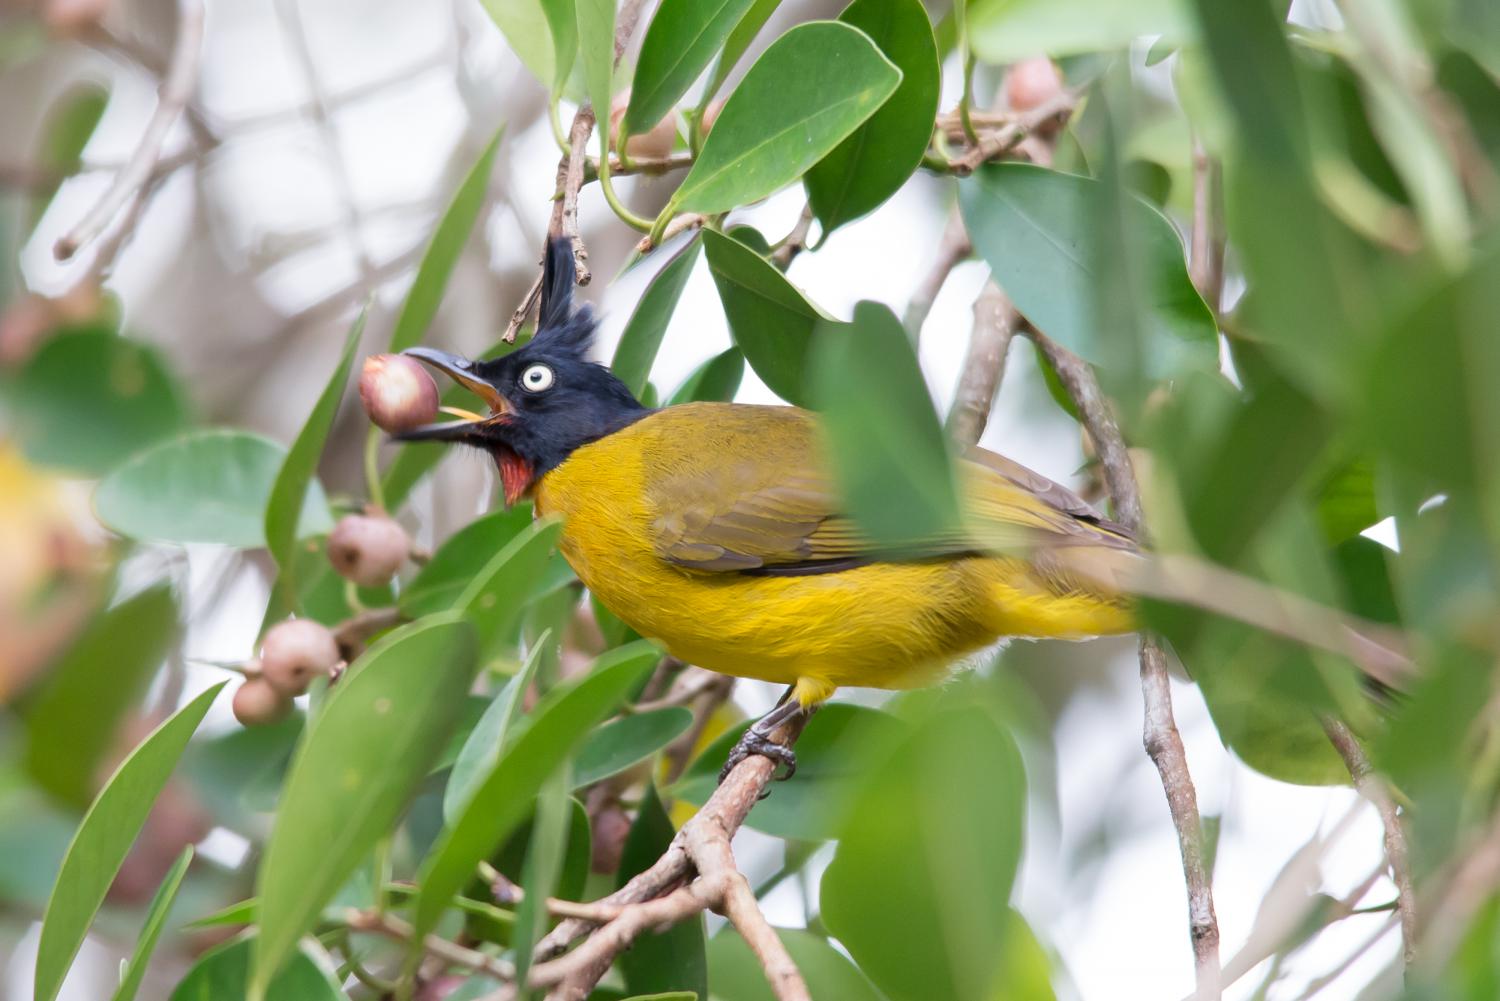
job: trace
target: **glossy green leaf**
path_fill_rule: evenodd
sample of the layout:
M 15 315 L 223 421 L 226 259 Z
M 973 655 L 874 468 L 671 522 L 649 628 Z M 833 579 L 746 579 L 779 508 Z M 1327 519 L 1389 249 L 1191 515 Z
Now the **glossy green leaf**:
M 623 771 L 657 753 L 686 731 L 692 724 L 692 713 L 681 707 L 667 707 L 626 716 L 605 724 L 595 731 L 579 751 L 574 770 L 574 788 L 582 788 Z
M 1189 5 L 1180 0 L 1133 0 L 1122 4 L 1113 0 L 978 0 L 969 6 L 970 43 L 977 56 L 988 62 L 1003 64 L 1045 53 L 1054 57 L 1120 49 L 1139 36 L 1159 35 L 1178 42 L 1191 39 L 1195 25 Z
M 847 137 L 891 96 L 900 82 L 901 73 L 861 31 L 838 22 L 811 22 L 792 28 L 763 53 L 725 103 L 692 168 L 671 200 L 671 208 L 683 212 L 719 213 L 765 197 L 797 179 Z
M 660 270 L 645 290 L 623 332 L 611 365 L 612 370 L 638 399 L 645 390 L 652 366 L 680 297 L 698 259 L 699 243 L 695 238 Z
M 1096 219 L 1105 211 L 1106 192 L 1098 181 L 1024 164 L 987 164 L 960 185 L 960 204 L 974 244 L 1023 315 L 1050 336 L 1091 362 L 1104 365 L 1117 355 L 1093 312 L 1102 273 L 1115 265 L 1108 260 Z M 1147 316 L 1145 363 L 1155 376 L 1165 376 L 1186 367 L 1205 368 L 1217 366 L 1217 331 L 1213 316 L 1188 277 L 1183 248 L 1172 226 L 1157 210 L 1135 196 L 1126 196 L 1124 211 L 1130 214 L 1132 235 L 1138 238 L 1136 269 L 1141 273 Z
M 804 841 L 826 840 L 837 836 L 861 779 L 867 772 L 871 749 L 891 745 L 903 735 L 906 727 L 883 711 L 834 701 L 819 711 L 816 726 L 809 726 L 797 744 L 798 771 L 794 781 L 776 785 L 773 795 L 757 805 L 746 820 L 747 826 L 778 837 Z M 717 776 L 733 745 L 752 722 L 748 721 L 722 735 L 700 753 L 681 780 L 670 790 L 675 797 L 696 805 L 704 804 L 717 786 Z
M 421 934 L 433 928 L 453 897 L 469 879 L 477 863 L 525 819 L 543 782 L 572 755 L 585 739 L 589 730 L 607 716 L 661 657 L 654 647 L 640 643 L 613 650 L 601 657 L 590 674 L 575 683 L 553 689 L 531 713 L 527 725 L 509 745 L 470 798 L 460 817 L 445 830 L 423 865 L 418 880 L 422 888 L 417 903 L 414 923 Z
M 546 569 L 558 560 L 554 549 L 562 525 L 555 516 L 536 520 L 524 529 L 489 560 L 473 578 L 457 600 L 456 607 L 462 610 L 475 627 L 481 655 L 487 657 L 497 638 L 506 635 L 519 616 L 527 599 L 544 590 L 547 583 Z
M 38 165 L 62 178 L 77 174 L 82 165 L 82 154 L 104 114 L 110 95 L 108 90 L 92 82 L 85 82 L 69 88 L 56 102 L 48 114 L 43 133 Z M 29 225 L 33 227 L 45 211 L 61 184 L 61 179 L 42 185 L 34 191 Z M 12 25 L 7 30 L 16 30 Z
M 532 512 L 529 504 L 484 515 L 458 530 L 440 545 L 410 584 L 402 591 L 399 601 L 403 613 L 411 619 L 451 607 L 485 565 L 532 522 Z
M 755 0 L 751 6 L 726 38 L 705 90 L 706 94 L 713 95 L 717 92 L 766 23 L 779 7 L 781 0 Z
M 34 1001 L 53 1001 L 101 903 L 156 800 L 191 737 L 222 687 L 222 683 L 207 689 L 157 727 L 119 766 L 85 815 L 69 847 L 46 908 L 37 953 L 34 984 Z
M 352 325 L 333 373 L 282 463 L 266 506 L 264 531 L 267 547 L 281 569 L 284 582 L 293 557 L 292 550 L 297 540 L 299 523 L 320 458 L 338 412 L 355 354 L 362 336 L 368 309 L 363 309 Z
M 242 936 L 203 954 L 173 990 L 168 1001 L 223 1001 L 250 997 L 253 989 L 250 974 L 257 939 L 252 936 Z M 267 986 L 264 996 L 270 1001 L 346 1001 L 346 995 L 339 986 L 329 956 L 313 944 L 303 943 Z
M 464 742 L 452 767 L 444 793 L 442 810 L 444 820 L 449 826 L 457 821 L 466 805 L 485 778 L 494 768 L 507 744 L 514 739 L 517 721 L 520 717 L 524 702 L 524 694 L 534 683 L 545 644 L 544 640 L 533 645 L 522 669 L 505 684 L 490 703 Z
M 457 189 L 433 233 L 395 323 L 388 351 L 396 353 L 420 343 L 436 315 L 451 275 L 476 224 L 483 206 L 497 150 L 504 132 L 503 125 L 484 149 Z
M 643 40 L 634 75 L 629 106 L 621 122 L 622 131 L 632 135 L 647 131 L 668 115 L 715 55 L 726 38 L 748 11 L 754 0 L 663 0 L 655 12 Z
M 8 390 L 11 431 L 30 460 L 94 476 L 107 472 L 136 451 L 180 432 L 188 423 L 186 398 L 155 350 L 100 327 L 59 333 L 43 343 Z
M 744 356 L 738 348 L 733 347 L 705 361 L 686 378 L 668 401 L 668 406 L 695 401 L 712 401 L 727 402 L 733 400 L 743 379 L 745 364 Z
M 805 175 L 809 203 L 825 234 L 873 210 L 895 193 L 918 168 L 931 137 L 940 94 L 941 74 L 936 44 L 927 14 L 920 0 L 854 0 L 838 19 L 863 31 L 902 73 L 901 83 L 880 109 Z
M 137 994 L 148 964 L 167 919 L 181 884 L 195 851 L 191 845 L 184 848 L 177 861 L 164 877 L 155 894 L 149 908 L 134 950 L 124 969 L 120 982 L 111 1001 L 133 1001 Z
M 579 42 L 576 20 L 575 0 L 541 0 L 541 5 L 551 35 L 553 47 L 553 73 L 550 85 L 551 96 L 554 102 L 560 97 L 568 82 L 577 57 Z
M 306 730 L 294 756 L 258 877 L 257 891 L 261 902 L 252 978 L 252 995 L 260 996 L 318 914 L 397 819 L 442 748 L 466 695 L 475 667 L 474 630 L 455 613 L 429 617 L 394 632 L 371 647 L 330 690 L 313 726 Z
M 824 938 L 802 929 L 777 928 L 777 933 L 804 979 L 813 998 L 829 998 L 841 1001 L 881 1001 L 880 995 L 855 965 Z M 722 1001 L 777 1001 L 761 965 L 742 937 L 731 927 L 726 927 L 709 939 L 707 956 L 714 997 Z
M 708 970 L 703 916 L 699 914 L 668 928 L 649 932 L 637 938 L 630 950 L 621 954 L 617 960 L 627 991 L 638 994 L 691 991 L 699 998 L 708 998 Z M 677 834 L 653 784 L 649 783 L 623 847 L 617 880 L 621 886 L 656 862 Z
M 865 786 L 842 831 L 838 852 L 823 877 L 820 897 L 824 922 L 891 1001 L 993 997 L 1013 919 L 1009 903 L 1023 840 L 1027 785 L 1019 752 L 1011 736 L 982 708 L 970 707 L 933 713 L 886 756 L 864 759 Z M 870 906 L 871 887 L 880 887 L 881 907 Z M 984 777 L 980 782 L 957 781 L 963 775 Z
M 913 346 L 898 318 L 884 305 L 866 301 L 858 304 L 851 324 L 826 321 L 820 325 L 812 363 L 814 398 L 823 415 L 823 427 L 836 483 L 849 511 L 877 544 L 896 552 L 914 540 L 947 537 L 963 532 L 958 493 L 946 436 L 932 404 Z
M 804 366 L 818 323 L 827 318 L 767 260 L 733 238 L 707 230 L 703 235 L 706 256 L 735 342 L 758 375 L 772 391 L 793 404 L 806 405 L 808 401 L 804 385 Z
M 46 791 L 64 801 L 81 807 L 92 797 L 104 758 L 114 749 L 120 723 L 141 698 L 166 655 L 177 626 L 177 609 L 170 587 L 161 585 L 130 598 L 99 615 L 50 673 L 40 691 L 23 703 L 21 715 L 27 725 L 23 762 L 28 773 Z
M 94 507 L 104 525 L 125 536 L 142 540 L 180 543 L 209 542 L 251 549 L 265 545 L 264 512 L 286 452 L 279 444 L 261 436 L 234 430 L 203 430 L 165 441 L 133 456 L 101 482 L 95 493 Z M 297 534 L 301 536 L 327 531 L 333 522 L 321 487 L 313 480 L 308 489 Z
M 516 958 L 518 983 L 523 981 L 531 964 L 531 955 L 536 943 L 546 931 L 549 919 L 546 901 L 555 895 L 568 846 L 574 802 L 567 793 L 572 785 L 569 765 L 565 762 L 562 768 L 548 778 L 539 791 L 524 863 L 522 881 L 524 897 L 516 912 L 511 944 Z
M 511 49 L 528 69 L 546 86 L 550 87 L 559 74 L 556 55 L 557 49 L 543 0 L 482 0 L 482 6 L 503 34 Z
M 586 93 L 599 119 L 607 121 L 613 92 L 615 9 L 614 0 L 573 0 L 575 11 L 578 42 L 578 56 Z M 601 150 L 607 142 L 608 129 L 597 129 Z

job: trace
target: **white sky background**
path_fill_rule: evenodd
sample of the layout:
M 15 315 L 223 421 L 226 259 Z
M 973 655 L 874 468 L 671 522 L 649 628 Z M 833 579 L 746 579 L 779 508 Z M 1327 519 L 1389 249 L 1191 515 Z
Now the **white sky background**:
M 202 192 L 214 250 L 235 273 L 271 260 L 255 287 L 277 311 L 293 312 L 357 278 L 359 246 L 379 263 L 423 243 L 455 178 L 449 162 L 457 149 L 476 150 L 509 107 L 527 103 L 529 124 L 511 128 L 500 153 L 508 206 L 498 205 L 485 224 L 492 263 L 502 270 L 530 267 L 545 227 L 557 154 L 547 125 L 533 114 L 539 93 L 476 3 L 307 0 L 301 6 L 322 90 L 337 94 L 414 66 L 431 68 L 337 112 L 335 125 L 350 192 L 364 222 L 351 240 L 341 185 L 331 171 L 325 139 L 311 120 L 267 119 L 305 102 L 308 93 L 273 4 L 211 3 L 200 92 L 203 105 L 234 139 L 203 171 Z M 1105 684 L 1084 688 L 1067 707 L 1055 732 L 1060 818 L 1033 808 L 1018 904 L 1067 968 L 1056 984 L 1062 998 L 1170 1001 L 1192 991 L 1192 964 L 1177 847 L 1159 782 L 1140 745 L 1141 712 L 1133 645 L 1100 642 L 1067 653 L 1110 660 Z M 1351 790 L 1298 789 L 1249 772 L 1222 749 L 1195 687 L 1177 683 L 1176 706 L 1204 813 L 1225 816 L 1214 886 L 1226 961 L 1244 943 L 1266 891 L 1287 859 L 1320 830 L 1328 830 L 1356 801 Z M 879 299 L 900 313 L 939 245 L 949 183 L 921 175 L 875 215 L 837 231 L 818 253 L 798 256 L 789 276 L 825 309 L 846 317 L 858 299 Z M 1043 397 L 1026 347 L 1015 352 L 983 443 L 1066 483 L 1082 462 L 1077 429 Z M 187 335 L 148 326 L 153 297 L 171 283 L 181 247 L 194 234 L 193 188 L 180 177 L 165 189 L 121 259 L 114 283 L 132 320 L 157 341 Z M 957 268 L 927 320 L 920 353 L 939 410 L 950 404 L 985 268 L 973 261 Z M 669 391 L 697 364 L 730 344 L 716 291 L 701 259 L 671 323 L 654 376 Z M 189 654 L 214 660 L 245 657 L 259 621 L 265 589 L 247 577 L 189 637 Z M 98 195 L 108 178 L 96 173 L 67 185 L 25 253 L 25 271 L 33 288 L 56 292 L 68 287 L 78 269 L 53 263 L 49 245 Z M 140 76 L 119 71 L 115 97 L 85 159 L 118 163 L 132 149 L 155 96 Z M 1379 862 L 1381 830 L 1373 811 L 1366 806 L 1323 861 L 1326 891 L 1349 890 Z M 341 337 L 342 319 L 303 352 L 310 377 L 255 412 L 267 430 L 287 441 L 294 432 Z M 595 243 L 593 298 L 603 310 L 601 357 L 607 357 L 655 264 L 609 284 L 618 262 Z M 1333 966 L 1385 919 L 1380 915 L 1343 921 L 1288 966 L 1291 975 L 1275 997 L 1293 998 L 1307 981 Z M 775 239 L 790 228 L 803 202 L 795 190 L 737 216 Z M 1394 933 L 1321 997 L 1348 999 L 1396 953 Z M 746 831 L 738 844 L 746 865 L 767 874 L 779 865 L 777 843 Z M 594 186 L 581 199 L 585 233 L 622 235 Z M 35 931 L 0 979 L 16 999 L 29 991 Z M 774 922 L 790 925 L 803 920 L 800 889 L 787 884 L 767 901 Z M 1080 879 L 1076 853 L 1101 826 L 1110 839 L 1104 864 Z M 200 585 L 224 558 L 209 547 L 193 548 L 190 580 Z M 763 709 L 775 695 L 771 687 L 743 682 L 746 708 Z M 68 998 L 96 997 L 100 981 L 85 973 L 70 980 Z M 740 399 L 768 403 L 775 399 L 749 371 Z M 385 330 L 409 278 L 382 292 Z M 1259 980 L 1259 970 L 1226 993 L 1248 999 Z M 233 726 L 222 698 L 210 725 Z M 1388 901 L 1394 891 L 1383 881 L 1366 902 Z M 206 671 L 193 677 L 200 687 L 216 679 Z

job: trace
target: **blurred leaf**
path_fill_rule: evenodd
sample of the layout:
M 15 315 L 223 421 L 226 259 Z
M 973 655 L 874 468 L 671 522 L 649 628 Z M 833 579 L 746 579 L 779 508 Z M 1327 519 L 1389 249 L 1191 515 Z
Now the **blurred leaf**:
M 751 6 L 726 38 L 704 93 L 711 95 L 717 92 L 765 24 L 780 5 L 780 0 L 755 0 Z
M 561 530 L 561 521 L 555 517 L 544 517 L 525 527 L 476 573 L 456 602 L 475 627 L 480 657 L 487 659 L 496 640 L 509 634 L 528 599 L 545 591 L 547 581 L 544 569 L 560 561 L 554 549 Z
M 920 0 L 855 0 L 841 14 L 839 20 L 862 30 L 902 73 L 901 82 L 889 99 L 857 130 L 807 172 L 805 181 L 810 205 L 825 235 L 834 229 L 875 209 L 902 187 L 921 162 L 931 137 L 938 106 L 941 78 L 938 54 L 928 16 Z
M 268 787 L 278 793 L 305 721 L 301 712 L 294 712 L 278 723 L 253 727 L 235 727 L 219 735 L 194 743 L 183 756 L 182 769 L 198 798 L 214 815 L 216 820 L 233 829 L 242 829 L 242 824 L 260 822 L 262 818 L 248 819 L 255 814 L 263 812 L 269 807 L 257 798 L 260 791 Z
M 155 350 L 102 328 L 91 327 L 59 333 L 44 342 L 8 389 L 11 430 L 30 460 L 92 476 L 103 475 L 133 453 L 183 430 L 188 423 L 186 398 Z
M 773 794 L 751 811 L 745 825 L 774 836 L 801 841 L 826 840 L 837 836 L 870 760 L 879 756 L 877 749 L 891 746 L 904 736 L 906 727 L 887 713 L 866 707 L 836 702 L 824 706 L 817 715 L 817 726 L 809 726 L 796 746 L 798 769 L 795 780 L 776 786 Z M 696 805 L 704 804 L 717 786 L 717 775 L 735 742 L 752 723 L 748 721 L 730 729 L 701 751 L 671 792 L 677 798 Z
M 737 347 L 732 347 L 706 361 L 685 379 L 666 404 L 672 406 L 691 401 L 732 401 L 738 390 L 744 374 L 744 356 Z
M 1500 162 L 1500 24 L 1497 24 L 1495 43 L 1496 68 L 1488 72 L 1467 53 L 1451 52 L 1444 54 L 1437 67 L 1437 84 L 1459 103 L 1479 144 L 1492 163 Z
M 655 666 L 661 655 L 654 647 L 641 643 L 613 650 L 598 659 L 592 671 L 578 682 L 553 688 L 527 717 L 527 725 L 503 753 L 468 801 L 460 817 L 446 829 L 422 867 L 418 880 L 421 886 L 414 921 L 419 935 L 433 929 L 452 898 L 468 880 L 476 865 L 526 817 L 543 782 L 572 755 L 593 727 L 613 710 L 638 681 Z
M 806 930 L 778 928 L 777 933 L 807 984 L 810 997 L 836 999 L 840 1001 L 882 1001 L 880 995 L 852 962 L 825 939 Z M 720 1001 L 777 1001 L 761 965 L 742 937 L 731 926 L 722 929 L 709 940 L 707 956 L 714 997 Z
M 615 5 L 614 0 L 573 0 L 578 43 L 578 56 L 587 95 L 595 110 L 597 120 L 603 124 L 596 130 L 601 152 L 607 154 L 609 130 L 607 126 L 612 105 L 614 61 Z
M 34 1001 L 53 1001 L 105 895 L 195 729 L 222 688 L 222 682 L 201 693 L 158 726 L 121 763 L 85 815 L 67 851 L 43 919 L 35 966 Z
M 993 997 L 1006 969 L 1015 916 L 1009 905 L 1024 833 L 1026 782 L 1020 755 L 1011 736 L 982 708 L 970 707 L 933 713 L 886 757 L 864 759 L 865 787 L 842 830 L 838 852 L 821 881 L 823 920 L 877 985 L 894 1000 Z M 873 887 L 879 887 L 881 906 L 870 906 Z M 960 781 L 959 776 L 983 776 L 982 781 Z
M 1390 551 L 1374 540 L 1356 535 L 1336 545 L 1331 554 L 1333 566 L 1341 581 L 1349 610 L 1369 621 L 1400 624 L 1400 616 L 1389 572 Z
M 1353 537 L 1381 520 L 1375 496 L 1375 464 L 1367 459 L 1355 459 L 1341 465 L 1330 473 L 1315 493 L 1318 517 L 1325 539 L 1332 545 Z
M 172 991 L 169 1001 L 225 1001 L 251 997 L 254 986 L 250 979 L 252 955 L 257 949 L 255 936 L 242 936 L 203 954 Z M 266 987 L 264 995 L 270 1001 L 345 1001 L 346 996 L 339 986 L 327 955 L 315 946 L 303 943 Z
M 511 943 L 516 964 L 516 980 L 523 983 L 530 967 L 533 948 L 547 929 L 549 917 L 546 901 L 555 895 L 568 841 L 573 802 L 568 793 L 571 786 L 569 764 L 565 765 L 545 781 L 539 792 L 521 880 L 525 895 L 516 911 Z
M 898 318 L 884 305 L 866 300 L 857 304 L 851 324 L 825 321 L 818 328 L 812 363 L 812 384 L 836 484 L 849 512 L 880 548 L 898 553 L 916 540 L 950 537 L 963 531 L 957 488 L 945 434 L 933 406 L 914 348 Z
M 567 86 L 577 57 L 579 42 L 576 20 L 575 0 L 541 0 L 544 15 L 552 38 L 553 50 L 553 72 L 549 90 L 554 104 Z
M 237 925 L 247 925 L 254 922 L 257 909 L 257 900 L 253 898 L 237 902 L 196 920 L 189 922 L 183 926 L 184 931 L 215 927 Z
M 749 9 L 754 0 L 663 0 L 653 17 L 643 40 L 634 75 L 629 106 L 621 123 L 621 133 L 632 135 L 648 131 L 671 112 Z
M 736 344 L 759 376 L 773 392 L 792 403 L 805 405 L 803 366 L 818 322 L 826 317 L 771 264 L 738 241 L 708 229 L 702 233 L 706 256 Z
M 726 102 L 690 171 L 670 201 L 668 211 L 718 213 L 765 197 L 798 178 L 845 139 L 886 101 L 899 85 L 901 74 L 863 33 L 847 25 L 834 22 L 810 22 L 791 28 L 762 54 Z
M 66 178 L 78 173 L 82 164 L 82 153 L 102 118 L 110 97 L 110 92 L 92 81 L 70 86 L 48 112 L 37 161 L 38 167 Z M 61 185 L 61 180 L 34 190 L 28 229 L 35 227 Z M 6 25 L 6 32 L 15 30 L 14 26 Z
M 1107 196 L 1099 182 L 1026 164 L 987 164 L 960 185 L 961 207 L 975 245 L 1022 313 L 1052 338 L 1097 365 L 1119 357 L 1119 345 L 1111 345 L 1095 319 L 1093 305 L 1101 273 L 1117 264 L 1105 257 L 1096 222 Z M 1217 332 L 1214 319 L 1188 277 L 1182 246 L 1172 225 L 1156 209 L 1130 195 L 1123 210 L 1131 215 L 1133 235 L 1139 238 L 1137 269 L 1142 270 L 1149 325 L 1143 359 L 1157 378 L 1187 367 L 1217 367 Z
M 420 343 L 436 315 L 450 278 L 483 208 L 496 153 L 504 131 L 503 124 L 465 176 L 436 227 L 394 325 L 388 350 L 397 353 Z
M 481 0 L 483 7 L 503 34 L 511 49 L 544 86 L 550 87 L 559 74 L 556 55 L 557 47 L 542 0 Z
M 975 53 L 987 63 L 1006 64 L 1043 53 L 1054 57 L 1120 49 L 1139 36 L 1160 35 L 1178 42 L 1191 37 L 1195 26 L 1190 10 L 1182 0 L 1132 0 L 1128 4 L 1111 0 L 975 0 L 969 13 L 970 43 Z
M 251 983 L 253 997 L 265 997 L 265 988 L 324 906 L 397 819 L 436 757 L 465 697 L 476 664 L 473 630 L 455 614 L 431 616 L 396 631 L 366 650 L 331 690 L 312 727 L 306 730 L 293 759 L 257 880 L 260 916 Z
M 627 715 L 602 725 L 594 731 L 579 751 L 574 769 L 574 788 L 583 788 L 623 771 L 657 753 L 688 730 L 694 717 L 690 711 L 681 707 L 665 707 L 659 709 Z
M 0 895 L 14 906 L 34 913 L 45 906 L 76 825 L 76 813 L 67 813 L 29 784 L 16 782 L 8 789 L 0 789 Z
M 178 543 L 209 542 L 244 548 L 264 547 L 264 512 L 286 452 L 278 443 L 258 435 L 226 429 L 201 430 L 163 442 L 133 456 L 101 482 L 95 492 L 94 509 L 106 526 L 125 536 L 141 540 Z M 299 537 L 328 531 L 333 521 L 320 485 L 315 480 L 310 482 L 297 533 Z
M 612 371 L 638 399 L 647 387 L 651 369 L 682 292 L 698 259 L 699 242 L 694 238 L 654 276 L 644 292 L 622 334 L 611 364 Z
M 443 797 L 443 818 L 448 825 L 454 824 L 483 780 L 493 769 L 504 749 L 514 739 L 516 722 L 522 711 L 525 693 L 535 681 L 543 647 L 540 643 L 532 646 L 522 669 L 504 685 L 487 707 L 465 741 L 451 770 Z
M 111 1001 L 133 1001 L 146 972 L 146 968 L 163 928 L 182 881 L 193 858 L 194 848 L 190 845 L 184 848 L 177 861 L 163 879 L 149 907 L 135 948 L 123 971 L 120 983 Z
M 399 597 L 399 603 L 403 614 L 412 619 L 451 607 L 486 564 L 532 523 L 532 505 L 521 504 L 507 510 L 501 509 L 480 517 L 455 532 L 440 545 Z
M 122 721 L 139 700 L 162 663 L 177 628 L 177 607 L 169 586 L 162 585 L 143 592 L 107 610 L 93 622 L 46 678 L 44 687 L 22 705 L 22 717 L 26 723 L 25 768 L 43 789 L 69 804 L 86 805 L 96 788 L 102 762 L 115 747 Z
M 637 994 L 692 992 L 699 998 L 708 998 L 708 973 L 703 915 L 698 914 L 666 929 L 649 931 L 635 940 L 631 949 L 620 954 L 617 961 L 628 993 Z M 653 783 L 648 783 L 635 820 L 625 840 L 617 876 L 617 885 L 621 886 L 656 862 L 674 838 L 676 832 Z
M 347 335 L 342 353 L 333 373 L 282 463 L 266 505 L 264 527 L 266 544 L 282 573 L 276 587 L 290 589 L 295 586 L 286 575 L 293 558 L 293 548 L 298 538 L 298 524 L 307 502 L 309 488 L 315 477 L 318 463 L 338 412 L 355 354 L 362 336 L 368 310 L 363 308 Z

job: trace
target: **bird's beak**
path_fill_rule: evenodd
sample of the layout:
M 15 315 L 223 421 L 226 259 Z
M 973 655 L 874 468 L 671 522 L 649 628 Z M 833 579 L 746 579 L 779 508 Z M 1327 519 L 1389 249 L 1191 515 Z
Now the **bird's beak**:
M 455 441 L 464 439 L 479 425 L 506 414 L 512 409 L 508 401 L 495 387 L 478 375 L 476 363 L 464 357 L 426 347 L 406 349 L 403 354 L 414 358 L 447 375 L 460 385 L 474 393 L 487 404 L 491 412 L 488 417 L 450 408 L 442 408 L 464 419 L 420 426 L 395 435 L 396 439 L 408 441 Z

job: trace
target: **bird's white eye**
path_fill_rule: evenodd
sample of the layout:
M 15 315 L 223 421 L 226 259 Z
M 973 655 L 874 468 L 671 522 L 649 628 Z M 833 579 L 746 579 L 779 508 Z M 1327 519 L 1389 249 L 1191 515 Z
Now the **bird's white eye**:
M 537 363 L 526 368 L 521 376 L 521 384 L 526 391 L 533 392 L 543 392 L 550 388 L 556 379 L 553 371 L 548 365 Z

